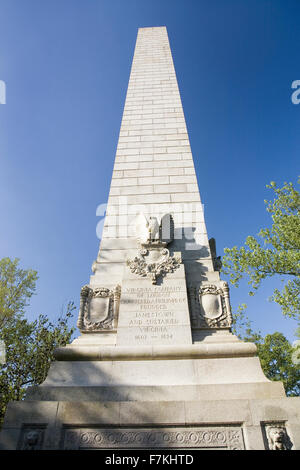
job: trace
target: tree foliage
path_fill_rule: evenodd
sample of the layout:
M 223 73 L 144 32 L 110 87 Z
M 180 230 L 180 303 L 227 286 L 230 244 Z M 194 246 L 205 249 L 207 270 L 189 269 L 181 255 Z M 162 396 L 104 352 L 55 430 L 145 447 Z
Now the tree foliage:
M 294 348 L 284 335 L 278 331 L 263 337 L 258 333 L 246 337 L 245 340 L 253 342 L 257 345 L 258 353 L 262 368 L 267 378 L 276 381 L 282 381 L 287 395 L 290 396 L 300 396 L 300 370 L 299 363 L 294 362 L 293 359 Z
M 37 272 L 30 270 L 24 270 L 18 267 L 19 260 L 11 261 L 8 257 L 3 260 L 0 260 L 0 307 L 4 309 L 4 313 L 1 317 L 2 321 L 0 327 L 0 340 L 4 341 L 6 353 L 5 363 L 0 365 L 0 423 L 4 416 L 7 403 L 13 400 L 21 400 L 24 396 L 28 386 L 41 384 L 46 378 L 51 362 L 54 358 L 54 349 L 70 342 L 74 329 L 69 327 L 68 322 L 73 315 L 74 305 L 71 301 L 54 324 L 46 316 L 40 315 L 36 320 L 29 322 L 25 317 L 24 310 L 28 300 L 35 291 Z
M 21 314 L 25 312 L 25 309 L 29 302 L 30 297 L 33 295 L 36 289 L 36 282 L 38 278 L 37 272 L 31 269 L 23 269 L 19 267 L 19 259 L 17 258 L 13 260 L 7 257 L 0 260 L 0 328 L 4 326 L 5 322 L 17 314 Z
M 299 343 L 291 344 L 285 336 L 279 332 L 275 332 L 272 334 L 268 334 L 264 337 L 260 331 L 256 332 L 252 329 L 251 322 L 245 314 L 246 305 L 242 303 L 233 317 L 233 332 L 242 340 L 255 343 L 257 347 L 257 352 L 264 374 L 269 380 L 282 381 L 286 392 L 287 396 L 300 396 L 300 350 Z M 297 330 L 296 337 L 300 333 Z
M 261 229 L 257 237 L 248 236 L 243 247 L 225 248 L 224 252 L 222 272 L 229 275 L 232 285 L 238 286 L 240 279 L 246 276 L 251 289 L 249 293 L 251 296 L 259 287 L 263 279 L 277 275 L 281 277 L 284 287 L 280 290 L 275 287 L 271 299 L 280 305 L 284 315 L 299 319 L 300 305 L 300 194 L 291 183 L 285 183 L 282 188 L 278 188 L 275 182 L 271 182 L 267 187 L 274 191 L 274 201 L 265 201 L 267 206 L 266 211 L 271 214 L 272 223 L 271 228 Z

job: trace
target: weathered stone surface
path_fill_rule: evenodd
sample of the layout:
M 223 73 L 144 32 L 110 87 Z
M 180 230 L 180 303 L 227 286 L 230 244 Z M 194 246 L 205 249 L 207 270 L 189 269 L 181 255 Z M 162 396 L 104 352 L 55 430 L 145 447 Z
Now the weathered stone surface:
M 154 284 L 147 278 L 142 269 L 132 273 L 128 268 L 126 274 L 123 280 L 117 338 L 117 345 L 124 345 L 129 344 L 133 346 L 140 346 L 146 344 L 152 345 L 159 344 L 191 344 L 192 342 L 190 323 L 184 268 L 182 264 L 174 267 L 174 272 L 167 273 L 160 285 Z
M 27 424 L 21 428 L 9 426 L 9 417 L 14 415 L 17 403 L 11 404 L 0 438 L 0 449 L 29 448 L 24 446 L 24 438 L 26 434 L 37 431 L 40 437 L 31 448 L 57 449 L 120 448 L 158 448 L 163 447 L 207 449 L 226 449 L 236 450 L 241 449 L 272 450 L 272 445 L 267 438 L 267 428 L 279 426 L 283 428 L 287 436 L 286 442 L 291 450 L 300 448 L 300 428 L 299 421 L 300 406 L 298 398 L 273 400 L 258 399 L 254 400 L 236 399 L 203 400 L 200 396 L 196 401 L 181 400 L 177 401 L 102 402 L 96 401 L 56 403 L 56 414 L 47 413 L 47 406 L 51 410 L 55 402 L 23 402 L 17 413 L 20 421 Z M 36 422 L 27 423 L 23 413 L 30 405 L 35 415 L 42 414 L 44 419 L 42 425 Z M 280 422 L 275 416 L 266 422 L 265 417 L 271 407 L 276 415 L 280 409 Z

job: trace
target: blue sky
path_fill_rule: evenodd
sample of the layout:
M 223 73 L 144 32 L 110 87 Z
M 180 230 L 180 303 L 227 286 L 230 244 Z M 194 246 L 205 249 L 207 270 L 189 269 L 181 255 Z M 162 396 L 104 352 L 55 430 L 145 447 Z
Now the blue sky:
M 96 207 L 107 199 L 131 64 L 138 27 L 167 26 L 176 71 L 195 163 L 209 237 L 216 237 L 218 254 L 223 255 L 223 247 L 243 244 L 247 235 L 256 233 L 270 222 L 263 201 L 273 196 L 266 186 L 272 179 L 280 185 L 287 181 L 297 182 L 300 142 L 300 105 L 291 103 L 292 81 L 300 79 L 299 49 L 300 45 L 300 2 L 294 0 L 76 0 L 0 0 L 1 23 L 0 34 L 0 79 L 6 83 L 6 105 L 0 104 L 0 256 L 20 257 L 23 268 L 32 267 L 38 271 L 37 295 L 33 297 L 27 314 L 31 320 L 41 312 L 53 319 L 57 318 L 63 304 L 72 299 L 78 307 L 80 287 L 89 282 L 90 268 L 98 250 Z M 283 318 L 279 308 L 267 301 L 275 284 L 274 280 L 265 283 L 253 299 L 247 295 L 247 284 L 243 282 L 239 289 L 230 289 L 233 308 L 242 302 L 248 303 L 248 315 L 253 321 L 253 326 L 264 334 L 281 331 L 292 341 L 296 322 Z

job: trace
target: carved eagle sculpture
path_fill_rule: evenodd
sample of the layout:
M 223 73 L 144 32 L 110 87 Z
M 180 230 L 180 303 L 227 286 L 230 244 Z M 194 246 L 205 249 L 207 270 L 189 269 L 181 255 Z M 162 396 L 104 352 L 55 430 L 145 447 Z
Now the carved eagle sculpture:
M 136 234 L 139 239 L 140 243 L 143 245 L 149 244 L 153 242 L 162 242 L 166 244 L 171 242 L 174 237 L 174 224 L 172 216 L 169 214 L 164 215 L 161 219 L 160 224 L 158 222 L 157 217 L 152 216 L 146 217 L 142 212 L 137 216 L 136 223 Z

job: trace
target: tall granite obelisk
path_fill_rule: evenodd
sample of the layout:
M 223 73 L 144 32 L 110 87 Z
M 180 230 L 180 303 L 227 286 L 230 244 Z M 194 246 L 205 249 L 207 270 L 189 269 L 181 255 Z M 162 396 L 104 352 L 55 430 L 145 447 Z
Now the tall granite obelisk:
M 69 345 L 56 351 L 56 357 L 43 384 L 29 389 L 25 401 L 9 404 L 1 438 L 2 449 L 41 449 L 154 448 L 163 447 L 209 449 L 280 449 L 300 448 L 300 398 L 286 398 L 282 383 L 268 381 L 262 371 L 254 344 L 241 341 L 231 333 L 232 320 L 228 285 L 219 276 L 220 261 L 216 253 L 214 239 L 208 240 L 189 140 L 167 34 L 166 27 L 139 28 L 119 137 L 100 249 L 92 268 L 93 272 L 89 283 L 81 288 L 78 325 L 81 335 Z

